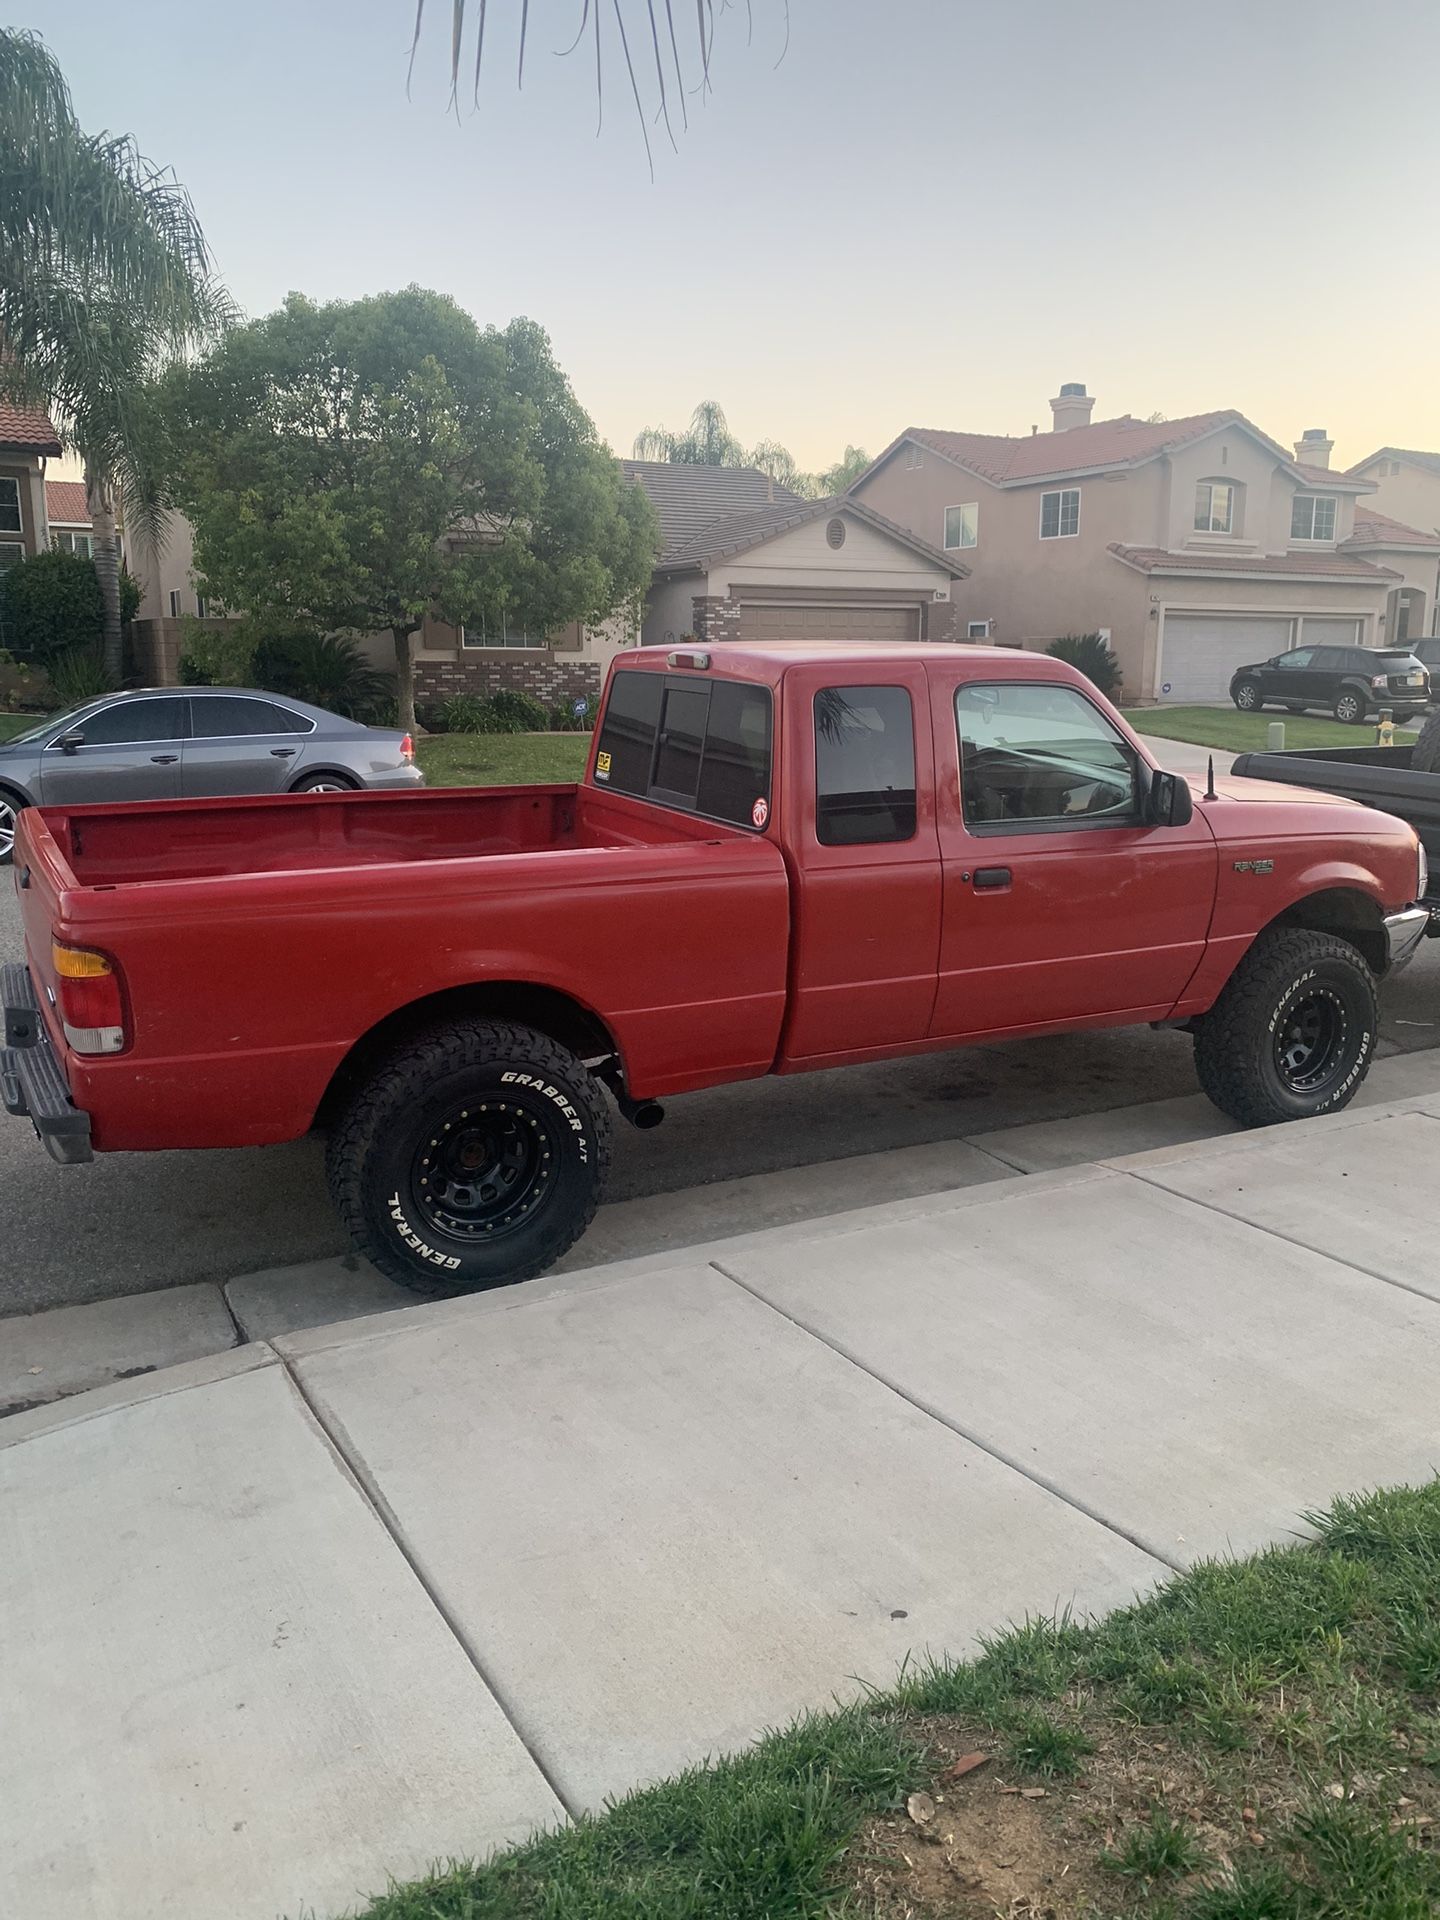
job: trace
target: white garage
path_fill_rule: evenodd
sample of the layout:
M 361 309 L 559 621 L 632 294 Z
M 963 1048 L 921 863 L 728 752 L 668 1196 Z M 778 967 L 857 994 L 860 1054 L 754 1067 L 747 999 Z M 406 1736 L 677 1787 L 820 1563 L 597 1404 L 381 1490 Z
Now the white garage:
M 1238 667 L 1267 659 L 1288 649 L 1293 644 L 1294 622 L 1287 617 L 1228 614 L 1198 614 L 1174 612 L 1165 615 L 1157 673 L 1156 698 L 1165 704 L 1221 703 L 1228 698 L 1230 679 Z

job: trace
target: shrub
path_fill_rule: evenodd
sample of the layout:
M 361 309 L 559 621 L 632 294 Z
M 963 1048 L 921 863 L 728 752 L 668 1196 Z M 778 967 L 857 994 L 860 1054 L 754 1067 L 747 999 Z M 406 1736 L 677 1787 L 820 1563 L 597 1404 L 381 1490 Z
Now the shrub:
M 254 650 L 252 669 L 256 686 L 281 693 L 358 721 L 369 721 L 393 699 L 393 678 L 371 667 L 355 640 L 343 635 L 325 635 L 302 629 L 272 633 L 260 639 Z
M 498 688 L 489 696 L 488 705 L 494 725 L 486 730 L 503 733 L 539 732 L 547 729 L 549 718 L 546 708 L 538 699 L 520 689 Z
M 243 687 L 255 684 L 255 656 L 258 642 L 243 624 L 224 630 L 208 627 L 191 615 L 183 623 L 182 651 L 179 664 L 183 684 Z
M 1123 677 L 1116 657 L 1103 637 L 1097 631 L 1083 634 L 1069 634 L 1050 643 L 1046 649 L 1047 654 L 1074 666 L 1094 684 L 1100 692 L 1108 697 L 1114 694 L 1120 686 Z
M 439 716 L 441 730 L 448 732 L 477 733 L 492 731 L 490 724 L 489 703 L 481 697 L 471 694 L 457 694 L 449 697 L 443 702 Z
M 59 656 L 100 643 L 103 627 L 103 602 L 94 564 L 84 556 L 56 548 L 34 555 L 0 574 L 0 616 L 6 648 L 21 662 L 45 668 Z
M 62 707 L 69 707 L 111 691 L 114 684 L 105 667 L 100 646 L 96 643 L 74 648 L 52 660 L 47 667 L 47 673 L 55 694 Z

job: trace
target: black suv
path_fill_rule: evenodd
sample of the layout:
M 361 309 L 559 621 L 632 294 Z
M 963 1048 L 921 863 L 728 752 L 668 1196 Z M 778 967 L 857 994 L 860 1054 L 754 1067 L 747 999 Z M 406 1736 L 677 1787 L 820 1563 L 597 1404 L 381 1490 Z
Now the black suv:
M 1440 698 L 1440 638 L 1419 639 L 1411 645 L 1415 656 L 1431 675 L 1432 685 L 1431 694 L 1432 702 Z
M 1338 722 L 1361 723 L 1370 714 L 1386 710 L 1397 718 L 1422 713 L 1430 703 L 1429 676 L 1423 663 L 1406 648 L 1386 650 L 1336 646 L 1310 646 L 1287 652 L 1269 660 L 1237 669 L 1230 682 L 1230 698 L 1240 711 L 1257 711 L 1267 705 L 1282 705 L 1293 714 L 1320 707 L 1332 713 Z

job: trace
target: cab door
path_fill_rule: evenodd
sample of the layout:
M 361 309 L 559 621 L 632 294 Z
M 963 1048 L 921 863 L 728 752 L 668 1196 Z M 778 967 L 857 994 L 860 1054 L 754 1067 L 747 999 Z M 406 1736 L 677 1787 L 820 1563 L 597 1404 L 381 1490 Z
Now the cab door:
M 892 668 L 871 659 L 849 667 L 832 662 L 788 670 L 784 684 L 787 841 L 791 863 L 793 922 L 789 1011 L 782 1043 L 782 1068 L 924 1043 L 933 1011 L 940 935 L 941 891 L 926 673 L 920 663 L 898 659 Z
M 1152 826 L 1142 819 L 1143 779 L 1139 750 L 1080 689 L 1036 678 L 986 682 L 936 676 L 932 710 L 939 784 L 938 829 L 944 872 L 943 930 L 932 1034 L 936 1039 L 1098 1021 L 1161 1019 L 1178 1000 L 1203 954 L 1216 891 L 1218 864 L 1215 842 L 1200 811 L 1184 827 Z

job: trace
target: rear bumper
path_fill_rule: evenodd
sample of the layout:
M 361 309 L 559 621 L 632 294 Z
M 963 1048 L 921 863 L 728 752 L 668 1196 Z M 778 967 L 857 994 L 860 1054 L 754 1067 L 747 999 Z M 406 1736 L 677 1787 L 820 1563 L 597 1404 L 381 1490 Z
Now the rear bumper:
M 1426 936 L 1430 926 L 1430 909 L 1420 904 L 1385 917 L 1384 923 L 1387 941 L 1388 955 L 1387 973 L 1392 974 L 1399 971 L 1413 958 L 1421 940 Z
M 36 1003 L 28 972 L 23 966 L 11 964 L 0 968 L 0 997 L 3 1001 L 6 1045 L 0 1051 L 0 1097 L 7 1113 L 30 1120 L 50 1156 L 60 1164 L 80 1164 L 93 1159 L 89 1115 L 75 1106 Z
M 424 771 L 417 764 L 401 768 L 389 773 L 367 775 L 365 779 L 365 790 L 412 790 L 424 787 L 426 783 Z

